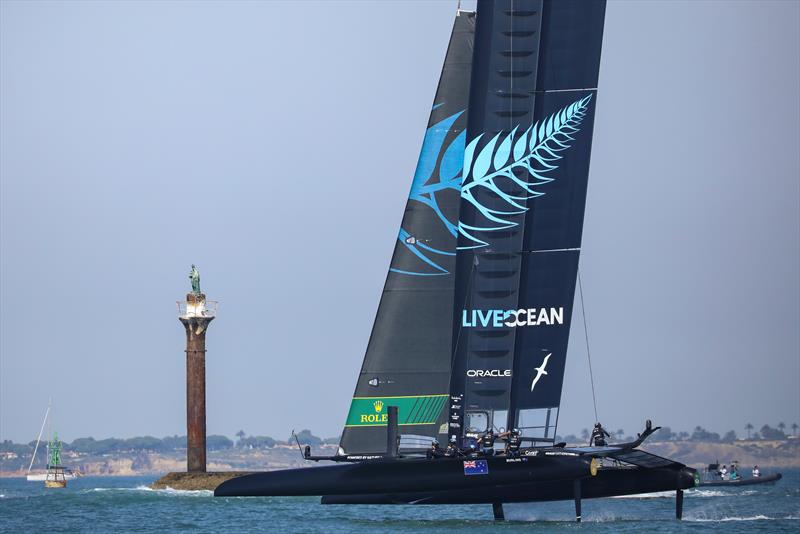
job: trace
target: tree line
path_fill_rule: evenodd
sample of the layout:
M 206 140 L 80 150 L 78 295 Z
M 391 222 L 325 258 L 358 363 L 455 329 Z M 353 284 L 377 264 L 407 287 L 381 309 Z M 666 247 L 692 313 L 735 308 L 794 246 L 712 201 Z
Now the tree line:
M 740 439 L 735 430 L 731 430 L 722 435 L 718 433 L 709 431 L 701 426 L 696 426 L 692 432 L 683 431 L 673 432 L 671 428 L 664 426 L 650 437 L 654 441 L 686 441 L 731 443 Z M 780 440 L 787 439 L 790 435 L 796 437 L 799 426 L 796 422 L 791 425 L 792 434 L 786 433 L 787 425 L 780 421 L 775 428 L 765 423 L 758 431 L 754 432 L 755 426 L 748 422 L 744 427 L 746 439 L 751 440 Z M 591 432 L 587 429 L 583 429 L 580 434 L 580 438 L 573 434 L 563 437 L 557 437 L 557 441 L 565 441 L 569 443 L 588 442 Z M 621 442 L 635 440 L 632 436 L 626 434 L 624 430 L 619 429 L 612 433 L 612 437 Z
M 187 446 L 187 436 L 174 435 L 161 438 L 150 436 L 141 436 L 124 439 L 112 438 L 97 440 L 92 437 L 78 438 L 71 442 L 62 442 L 63 450 L 82 454 L 97 455 L 124 452 L 148 451 L 153 452 L 167 452 L 185 450 Z M 277 440 L 268 436 L 249 436 L 241 429 L 236 435 L 238 440 L 234 441 L 223 435 L 209 435 L 206 439 L 207 450 L 213 451 L 237 448 L 244 449 L 258 449 L 271 448 L 277 445 L 295 444 L 295 438 L 291 436 L 285 441 Z M 0 442 L 0 452 L 12 452 L 20 456 L 30 455 L 36 444 L 35 440 L 25 444 L 18 444 L 8 440 Z M 325 443 L 338 443 L 339 437 L 323 439 L 312 434 L 310 430 L 304 429 L 296 435 L 301 444 L 318 445 Z M 44 446 L 44 440 L 40 446 Z

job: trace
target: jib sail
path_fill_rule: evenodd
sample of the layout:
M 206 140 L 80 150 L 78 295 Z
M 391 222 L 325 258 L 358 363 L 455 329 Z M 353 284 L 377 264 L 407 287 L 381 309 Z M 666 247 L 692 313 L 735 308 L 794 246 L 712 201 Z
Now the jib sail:
M 382 454 L 386 449 L 387 408 L 391 405 L 398 406 L 402 448 L 425 448 L 440 431 L 446 432 L 447 403 L 451 370 L 454 276 L 464 152 L 475 18 L 475 13 L 458 11 L 423 144 L 380 304 L 340 443 L 343 454 Z
M 449 418 L 450 436 L 461 437 L 465 432 L 516 426 L 527 437 L 542 441 L 553 440 L 558 415 L 582 232 L 605 5 L 603 1 L 561 0 L 479 0 L 476 26 L 459 227 L 453 336 L 454 358 L 451 393 L 463 402 L 453 404 Z

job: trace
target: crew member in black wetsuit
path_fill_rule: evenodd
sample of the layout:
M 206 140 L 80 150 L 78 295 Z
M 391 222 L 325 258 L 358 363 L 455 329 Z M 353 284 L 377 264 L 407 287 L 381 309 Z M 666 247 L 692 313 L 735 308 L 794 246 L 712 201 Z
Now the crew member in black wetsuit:
M 430 449 L 427 452 L 427 458 L 430 459 L 440 458 L 445 456 L 445 451 L 442 450 L 437 439 L 433 439 Z
M 496 437 L 492 429 L 490 428 L 481 436 L 480 441 L 481 450 L 485 456 L 490 456 L 494 455 L 494 445 Z
M 611 436 L 602 426 L 598 421 L 595 425 L 591 435 L 590 442 L 590 446 L 603 447 L 607 445 L 605 438 Z
M 520 433 L 518 429 L 515 428 L 510 431 L 501 434 L 497 437 L 505 438 L 506 442 L 506 446 L 505 451 L 507 456 L 512 457 L 519 456 L 519 451 L 521 443 L 521 437 Z
M 456 444 L 456 438 L 452 437 L 444 453 L 444 457 L 453 457 L 460 456 L 461 452 Z

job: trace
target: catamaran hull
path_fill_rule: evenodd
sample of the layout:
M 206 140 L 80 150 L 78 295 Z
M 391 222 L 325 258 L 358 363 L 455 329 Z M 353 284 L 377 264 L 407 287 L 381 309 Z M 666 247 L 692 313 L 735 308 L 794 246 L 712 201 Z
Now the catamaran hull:
M 447 491 L 423 491 L 404 493 L 385 493 L 354 495 L 327 495 L 322 498 L 322 504 L 481 504 L 570 500 L 575 498 L 576 480 L 547 480 L 507 485 L 497 485 L 485 488 L 469 488 Z M 596 498 L 687 489 L 694 486 L 694 471 L 688 468 L 680 470 L 665 468 L 650 469 L 635 467 L 627 468 L 600 469 L 596 476 L 586 476 L 579 479 L 580 498 Z
M 482 464 L 478 463 L 473 474 L 466 474 L 470 469 L 463 459 L 442 458 L 433 460 L 417 459 L 380 460 L 304 469 L 295 469 L 251 474 L 226 481 L 215 489 L 215 496 L 306 496 L 329 495 L 392 494 L 427 492 L 454 492 L 473 491 L 480 493 L 496 486 L 514 486 L 556 480 L 572 480 L 590 476 L 590 458 L 578 456 L 532 456 L 510 460 L 498 458 L 481 459 L 477 462 L 486 462 L 486 472 L 478 474 Z

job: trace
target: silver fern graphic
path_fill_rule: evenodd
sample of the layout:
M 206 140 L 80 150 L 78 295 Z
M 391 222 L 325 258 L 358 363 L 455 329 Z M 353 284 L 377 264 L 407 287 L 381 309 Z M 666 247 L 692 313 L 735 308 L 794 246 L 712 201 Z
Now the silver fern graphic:
M 497 231 L 514 227 L 517 223 L 509 220 L 509 216 L 520 214 L 529 210 L 525 204 L 528 199 L 544 195 L 538 188 L 555 179 L 546 175 L 559 167 L 556 162 L 563 158 L 559 153 L 569 148 L 587 112 L 592 95 L 589 94 L 536 123 L 518 135 L 518 125 L 500 141 L 502 133 L 498 134 L 475 155 L 476 148 L 484 133 L 473 139 L 465 149 L 464 162 L 464 174 L 467 178 L 462 186 L 461 197 L 478 211 L 486 221 L 479 226 L 465 224 L 460 221 L 458 227 L 459 233 L 469 240 L 470 245 L 457 247 L 461 249 L 478 248 L 488 246 L 488 242 L 476 237 L 473 232 Z M 504 200 L 508 207 L 503 209 L 490 208 L 482 204 L 474 194 L 481 188 L 489 190 Z M 508 179 L 522 189 L 522 194 L 512 195 L 499 186 L 500 179 Z M 520 178 L 514 171 L 520 172 L 526 178 Z

